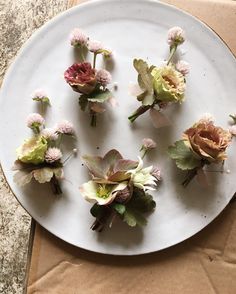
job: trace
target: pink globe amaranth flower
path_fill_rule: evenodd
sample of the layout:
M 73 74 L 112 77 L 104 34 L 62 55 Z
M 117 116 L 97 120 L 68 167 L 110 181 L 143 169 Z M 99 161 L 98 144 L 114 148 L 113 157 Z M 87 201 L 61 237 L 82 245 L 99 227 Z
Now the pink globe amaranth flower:
M 72 46 L 77 47 L 82 46 L 86 46 L 88 45 L 88 41 L 89 39 L 87 35 L 80 29 L 79 28 L 75 28 L 71 31 L 70 36 L 70 42 Z
M 27 126 L 30 128 L 38 128 L 43 125 L 45 121 L 43 117 L 40 114 L 36 113 L 31 113 L 27 118 Z
M 155 149 L 157 145 L 156 142 L 149 138 L 145 138 L 142 140 L 143 146 L 143 148 L 148 149 L 146 150 L 151 149 Z
M 71 86 L 74 91 L 84 94 L 89 94 L 95 89 L 97 82 L 95 69 L 93 69 L 90 63 L 86 62 L 82 63 L 75 63 L 66 70 L 64 74 L 64 77 L 67 83 Z
M 63 121 L 57 124 L 56 128 L 56 132 L 60 134 L 71 135 L 73 135 L 75 133 L 73 124 L 66 120 L 63 120 Z
M 101 85 L 105 87 L 106 86 L 110 83 L 111 83 L 112 79 L 112 77 L 110 73 L 111 72 L 106 71 L 108 70 L 102 69 L 100 71 L 99 69 L 96 73 L 96 76 L 97 82 L 101 84 Z
M 40 100 L 44 98 L 48 97 L 46 92 L 42 89 L 36 89 L 31 95 L 32 99 L 38 99 Z
M 62 157 L 62 152 L 60 151 L 61 150 L 55 147 L 51 147 L 53 148 L 50 148 L 46 151 L 45 156 L 45 161 L 48 163 L 53 163 L 59 161 Z
M 189 73 L 190 69 L 189 63 L 185 61 L 182 60 L 178 62 L 177 61 L 176 68 L 181 74 L 185 76 Z
M 104 48 L 101 42 L 94 40 L 93 41 L 89 41 L 88 46 L 88 50 L 93 53 L 98 53 L 99 51 L 104 49 Z
M 177 26 L 176 27 L 172 27 L 168 32 L 168 36 L 167 43 L 171 46 L 177 46 L 183 43 L 184 43 L 185 39 L 185 33 L 183 29 Z
M 44 129 L 43 129 L 41 133 L 44 138 L 48 140 L 55 141 L 58 139 L 58 135 L 56 131 L 56 129 L 52 128 L 46 128 Z
M 236 136 L 236 125 L 234 125 L 229 128 L 230 133 L 234 136 Z

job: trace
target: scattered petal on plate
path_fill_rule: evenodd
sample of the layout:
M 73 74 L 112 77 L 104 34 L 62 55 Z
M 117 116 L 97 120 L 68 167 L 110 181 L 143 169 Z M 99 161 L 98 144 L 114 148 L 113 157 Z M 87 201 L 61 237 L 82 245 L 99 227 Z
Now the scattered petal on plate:
M 97 113 L 102 113 L 106 111 L 106 110 L 102 105 L 101 103 L 100 103 L 95 102 L 91 103 L 91 110 L 92 110 Z
M 119 104 L 117 100 L 118 99 L 116 99 L 113 97 L 112 97 L 108 99 L 108 101 L 112 107 L 116 107 L 120 105 Z
M 168 119 L 166 115 L 165 115 L 161 112 L 155 109 L 156 108 L 151 108 L 150 110 L 150 114 L 153 125 L 156 128 L 160 128 L 165 127 L 171 125 L 171 123 L 169 119 Z

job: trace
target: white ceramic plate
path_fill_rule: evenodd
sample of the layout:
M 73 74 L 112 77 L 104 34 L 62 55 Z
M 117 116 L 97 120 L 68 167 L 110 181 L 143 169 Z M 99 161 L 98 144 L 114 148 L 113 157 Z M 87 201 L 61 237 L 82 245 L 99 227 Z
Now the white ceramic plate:
M 232 146 L 229 151 L 229 160 L 226 164 L 226 168 L 232 171 L 228 174 L 211 173 L 209 177 L 212 184 L 208 189 L 201 188 L 194 180 L 185 190 L 181 185 L 184 175 L 167 156 L 166 151 L 167 147 L 180 137 L 182 132 L 207 111 L 214 115 L 218 124 L 224 127 L 228 127 L 228 114 L 235 110 L 234 98 L 236 91 L 236 63 L 234 57 L 218 36 L 202 23 L 191 16 L 170 6 L 154 1 L 129 0 L 123 1 L 103 0 L 90 2 L 71 9 L 60 15 L 38 30 L 26 44 L 7 73 L 1 92 L 0 107 L 0 132 L 1 144 L 0 153 L 1 163 L 9 185 L 19 201 L 38 223 L 54 234 L 64 240 L 79 247 L 102 253 L 122 255 L 130 255 L 141 254 L 160 250 L 178 243 L 195 234 L 212 221 L 226 206 L 236 190 L 236 159 Z M 91 205 L 82 199 L 77 187 L 88 179 L 87 171 L 78 158 L 73 160 L 66 166 L 62 197 L 54 197 L 48 185 L 31 184 L 22 189 L 13 184 L 13 174 L 11 167 L 16 157 L 15 150 L 30 133 L 25 124 L 26 116 L 37 107 L 30 97 L 33 90 L 40 87 L 44 88 L 50 96 L 53 106 L 47 113 L 48 127 L 64 118 L 70 120 L 74 123 L 78 137 L 79 156 L 85 153 L 102 155 L 111 148 L 116 148 L 127 158 L 136 159 L 142 138 L 150 137 L 158 142 L 158 149 L 147 158 L 146 164 L 157 163 L 162 171 L 163 181 L 154 196 L 157 202 L 157 209 L 148 219 L 148 225 L 143 229 L 132 229 L 121 223 L 116 223 L 112 230 L 108 229 L 99 234 L 89 229 L 93 219 L 90 215 L 89 210 Z M 132 65 L 133 57 L 140 57 L 148 60 L 149 64 L 158 64 L 168 56 L 168 48 L 166 41 L 166 33 L 169 28 L 177 25 L 186 30 L 187 40 L 179 51 L 179 56 L 191 64 L 191 73 L 187 78 L 186 102 L 179 106 L 174 106 L 169 109 L 169 116 L 174 123 L 171 127 L 157 130 L 152 127 L 149 115 L 144 115 L 132 127 L 127 119 L 128 115 L 139 106 L 135 98 L 128 95 L 129 82 L 135 82 L 137 75 Z M 112 78 L 118 82 L 118 89 L 115 95 L 119 100 L 120 106 L 109 111 L 99 118 L 97 129 L 91 128 L 88 123 L 89 117 L 79 110 L 77 96 L 63 80 L 63 71 L 75 61 L 73 50 L 68 41 L 68 35 L 75 26 L 85 30 L 90 37 L 102 41 L 107 47 L 114 48 L 116 55 Z

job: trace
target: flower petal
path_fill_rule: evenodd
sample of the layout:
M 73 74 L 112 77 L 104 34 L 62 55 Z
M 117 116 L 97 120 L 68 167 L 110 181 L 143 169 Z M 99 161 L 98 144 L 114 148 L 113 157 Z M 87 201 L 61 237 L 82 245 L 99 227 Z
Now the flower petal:
M 95 203 L 97 199 L 97 192 L 98 184 L 92 181 L 90 181 L 83 184 L 83 185 L 79 187 L 79 190 L 81 194 L 88 202 Z
M 153 125 L 156 128 L 160 128 L 165 127 L 171 125 L 171 123 L 169 119 L 162 113 L 154 108 L 151 108 L 150 110 L 150 114 Z

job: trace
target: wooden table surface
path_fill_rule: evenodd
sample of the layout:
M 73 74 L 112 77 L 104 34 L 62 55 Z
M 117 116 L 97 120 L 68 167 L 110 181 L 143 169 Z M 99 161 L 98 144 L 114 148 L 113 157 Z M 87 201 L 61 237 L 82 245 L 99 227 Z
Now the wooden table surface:
M 0 168 L 0 293 L 6 294 L 15 293 L 22 293 L 24 288 L 27 256 L 29 235 L 31 218 L 18 203 L 10 191 Z M 14 0 L 12 1 L 0 0 L 0 52 L 1 56 L 0 69 L 0 80 L 1 82 L 6 71 L 20 48 L 36 29 L 43 25 L 47 21 L 59 13 L 65 10 L 71 6 L 71 1 L 63 0 Z

